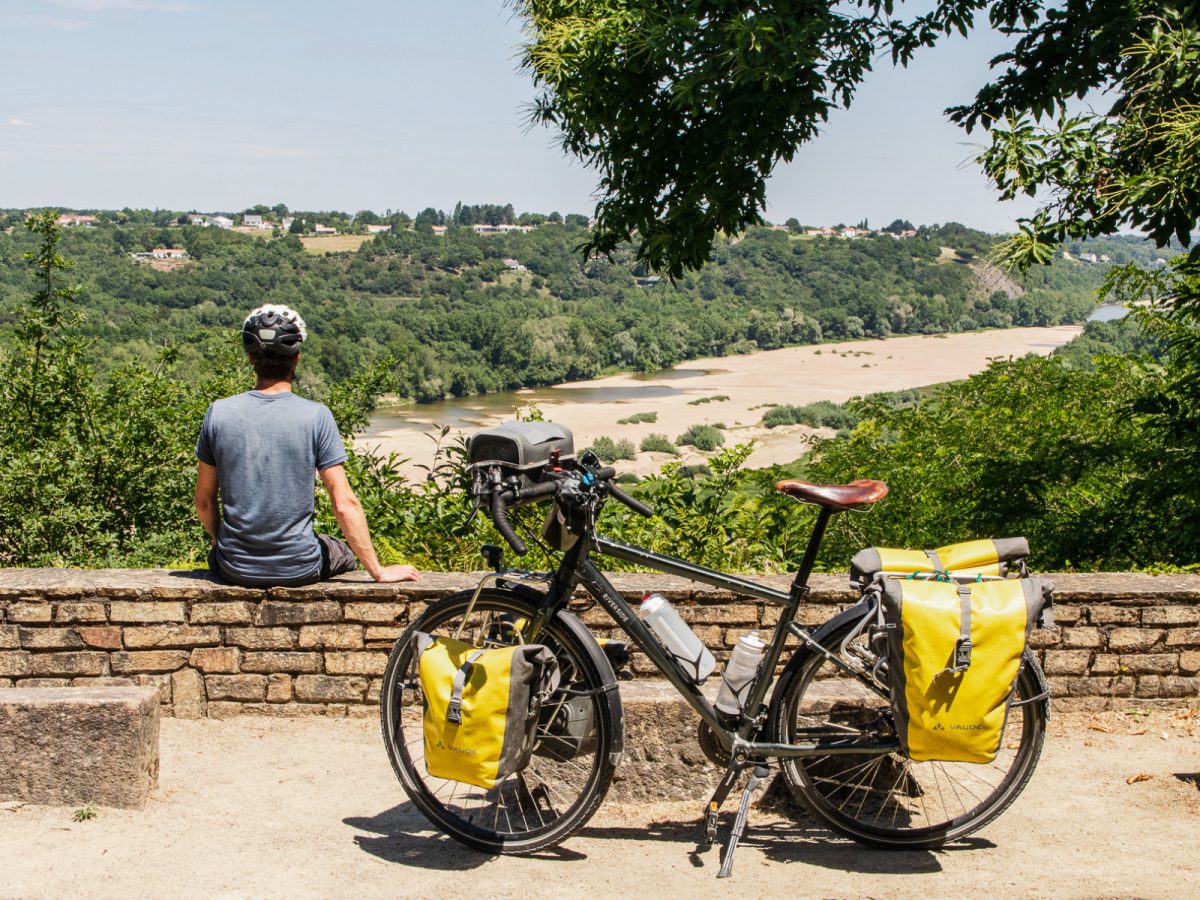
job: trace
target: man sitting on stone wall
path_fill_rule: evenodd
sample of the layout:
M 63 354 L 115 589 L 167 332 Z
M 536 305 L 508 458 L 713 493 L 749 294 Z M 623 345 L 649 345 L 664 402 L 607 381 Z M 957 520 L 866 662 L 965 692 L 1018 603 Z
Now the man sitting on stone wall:
M 258 378 L 255 389 L 211 403 L 204 418 L 196 448 L 199 463 L 195 495 L 196 511 L 213 544 L 207 561 L 214 575 L 226 582 L 246 586 L 302 586 L 356 569 L 359 560 L 377 582 L 416 581 L 422 576 L 410 565 L 381 566 L 376 556 L 362 507 L 347 479 L 343 465 L 347 456 L 332 414 L 326 406 L 294 395 L 292 385 L 307 328 L 299 315 L 285 306 L 265 305 L 252 311 L 243 324 L 243 343 Z M 313 532 L 314 472 L 318 472 L 332 502 L 335 517 L 349 545 L 335 538 Z

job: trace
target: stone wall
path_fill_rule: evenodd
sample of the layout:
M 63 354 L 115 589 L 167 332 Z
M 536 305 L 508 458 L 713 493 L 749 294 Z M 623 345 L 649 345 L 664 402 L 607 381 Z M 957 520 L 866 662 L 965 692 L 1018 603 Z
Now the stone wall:
M 308 587 L 253 590 L 215 584 L 204 573 L 143 570 L 0 569 L 0 687 L 139 684 L 159 689 L 163 715 L 224 717 L 242 714 L 372 716 L 388 651 L 402 630 L 430 601 L 475 584 L 472 576 L 431 573 L 416 585 L 378 585 L 350 576 Z M 1200 697 L 1200 575 L 1089 574 L 1052 576 L 1057 585 L 1055 613 L 1059 627 L 1035 632 L 1033 640 L 1058 701 L 1093 706 Z M 667 595 L 721 660 L 745 629 L 775 625 L 778 608 L 663 575 L 620 575 L 613 582 L 631 600 L 652 589 Z M 843 577 L 815 576 L 812 593 L 801 614 L 802 624 L 820 623 L 855 600 Z M 595 608 L 581 612 L 584 621 L 603 637 L 617 635 L 605 612 Z M 630 665 L 637 677 L 654 677 L 655 671 L 637 654 Z M 787 577 L 765 577 L 763 581 L 786 589 Z

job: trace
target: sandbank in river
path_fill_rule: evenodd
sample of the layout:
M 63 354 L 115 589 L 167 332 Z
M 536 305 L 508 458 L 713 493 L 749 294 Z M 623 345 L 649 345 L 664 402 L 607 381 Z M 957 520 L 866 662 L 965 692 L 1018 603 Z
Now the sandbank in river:
M 599 436 L 631 440 L 636 447 L 649 432 L 661 432 L 675 440 L 693 424 L 725 424 L 727 445 L 756 440 L 748 466 L 761 467 L 793 461 L 802 455 L 813 430 L 800 425 L 765 429 L 760 422 L 768 404 L 802 405 L 822 399 L 841 402 L 856 396 L 962 379 L 983 370 L 992 358 L 1048 355 L 1080 334 L 1082 326 L 1066 326 L 1015 328 L 948 335 L 911 336 L 783 348 L 745 355 L 692 360 L 650 375 L 624 374 L 541 389 L 501 393 L 426 404 L 398 403 L 379 407 L 368 430 L 356 438 L 357 446 L 409 458 L 401 469 L 413 476 L 432 461 L 435 444 L 428 434 L 444 423 L 460 434 L 512 419 L 514 408 L 536 402 L 546 417 L 572 429 L 577 449 L 587 447 Z M 656 453 L 638 453 L 638 460 L 617 463 L 619 470 L 646 475 L 674 457 Z M 643 412 L 657 412 L 655 423 L 618 424 L 618 420 Z M 679 448 L 684 462 L 701 462 L 706 455 L 690 447 Z M 693 405 L 688 402 L 719 396 L 729 399 Z

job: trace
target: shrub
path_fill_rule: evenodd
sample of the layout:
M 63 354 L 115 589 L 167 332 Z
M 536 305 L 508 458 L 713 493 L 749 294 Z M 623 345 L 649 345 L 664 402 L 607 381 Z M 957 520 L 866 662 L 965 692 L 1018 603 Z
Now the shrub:
M 603 461 L 611 463 L 620 460 L 635 460 L 637 452 L 632 442 L 627 439 L 616 441 L 605 435 L 596 439 L 590 449 Z
M 711 425 L 692 425 L 677 441 L 678 445 L 683 446 L 691 445 L 702 451 L 712 451 L 724 444 L 725 436 L 719 429 Z
M 617 424 L 657 423 L 657 412 L 639 412 L 618 420 Z
M 642 439 L 640 446 L 641 451 L 646 452 L 657 452 L 678 455 L 678 451 L 676 445 L 665 434 L 659 433 L 651 433 Z
M 625 472 L 616 476 L 615 482 L 619 484 L 638 484 L 641 480 L 635 473 Z
M 722 402 L 729 401 L 730 397 L 727 395 L 713 395 L 715 396 L 698 398 L 692 401 L 688 401 L 688 405 L 694 406 L 716 402 Z
M 812 427 L 826 427 L 840 430 L 852 428 L 857 424 L 858 417 L 843 405 L 824 400 L 801 406 L 778 406 L 767 411 L 761 420 L 766 427 L 771 428 L 783 425 L 800 424 Z

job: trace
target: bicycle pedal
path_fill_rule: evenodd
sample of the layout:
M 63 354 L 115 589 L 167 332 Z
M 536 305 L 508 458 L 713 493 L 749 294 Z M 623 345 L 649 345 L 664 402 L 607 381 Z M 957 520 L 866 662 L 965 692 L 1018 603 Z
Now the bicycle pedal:
M 763 765 L 755 765 L 752 771 L 742 795 L 737 815 L 735 819 L 717 877 L 724 878 L 731 876 L 734 853 L 744 832 L 748 817 L 750 803 L 754 792 L 759 786 L 770 774 L 768 767 Z
M 706 850 L 710 849 L 716 839 L 718 830 L 718 818 L 719 808 L 717 802 L 710 802 L 709 806 L 705 813 L 704 822 L 704 831 L 700 841 L 700 850 Z

